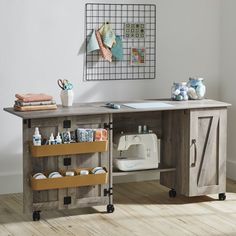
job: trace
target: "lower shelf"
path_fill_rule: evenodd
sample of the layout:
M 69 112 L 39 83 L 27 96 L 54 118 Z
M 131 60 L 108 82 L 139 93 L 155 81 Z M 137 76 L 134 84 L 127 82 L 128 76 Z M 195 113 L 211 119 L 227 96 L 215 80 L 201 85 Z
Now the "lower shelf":
M 171 172 L 176 170 L 176 168 L 159 168 L 155 169 L 148 169 L 144 170 L 128 171 L 122 171 L 114 170 L 112 174 L 113 177 L 118 176 L 133 175 L 142 173 L 146 174 L 144 173 L 150 173 L 165 172 Z
M 31 176 L 31 186 L 32 190 L 38 190 L 36 191 L 45 190 L 57 189 L 70 188 L 84 186 L 95 185 L 102 184 L 106 184 L 108 180 L 108 174 L 106 170 L 104 167 L 104 169 L 106 173 L 97 174 L 79 175 L 79 174 L 80 169 L 75 170 L 78 175 L 72 176 L 65 176 L 58 178 L 37 179 L 36 179 Z M 87 168 L 89 170 L 93 170 L 88 168 Z

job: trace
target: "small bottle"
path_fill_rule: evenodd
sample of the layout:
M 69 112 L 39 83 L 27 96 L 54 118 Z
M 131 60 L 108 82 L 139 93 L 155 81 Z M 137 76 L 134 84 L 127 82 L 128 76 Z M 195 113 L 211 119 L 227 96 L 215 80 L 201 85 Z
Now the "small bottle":
M 33 145 L 36 146 L 41 146 L 41 134 L 39 132 L 39 128 L 37 127 L 35 127 L 35 131 L 33 137 Z
M 62 141 L 59 131 L 56 137 L 55 143 L 57 144 L 61 144 L 62 142 Z
M 147 125 L 143 125 L 143 133 L 147 133 L 148 132 L 147 127 Z
M 142 125 L 139 125 L 138 128 L 138 133 L 141 134 L 142 132 Z
M 49 139 L 49 145 L 51 145 L 55 144 L 55 140 L 52 132 L 51 135 Z

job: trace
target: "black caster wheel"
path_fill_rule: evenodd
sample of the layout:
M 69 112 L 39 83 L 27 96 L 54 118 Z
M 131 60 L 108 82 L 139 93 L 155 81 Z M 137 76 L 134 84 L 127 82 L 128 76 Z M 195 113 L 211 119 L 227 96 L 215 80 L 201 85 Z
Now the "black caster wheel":
M 33 211 L 33 216 L 32 214 L 33 221 L 39 221 L 40 219 L 40 211 Z
M 170 191 L 169 189 L 169 197 L 171 198 L 175 198 L 176 197 L 176 193 L 175 189 L 171 189 Z
M 219 200 L 223 201 L 227 198 L 226 197 L 225 193 L 219 193 L 218 197 L 219 195 Z
M 115 205 L 110 204 L 108 205 L 107 206 L 107 213 L 113 213 L 115 209 L 114 206 Z

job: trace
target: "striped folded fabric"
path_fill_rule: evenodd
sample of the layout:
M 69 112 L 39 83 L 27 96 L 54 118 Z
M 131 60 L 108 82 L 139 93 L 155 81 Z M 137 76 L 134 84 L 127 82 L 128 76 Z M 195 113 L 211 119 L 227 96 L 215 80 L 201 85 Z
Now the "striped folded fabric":
M 99 31 L 96 31 L 96 37 L 98 42 L 98 46 L 99 44 L 101 54 L 104 59 L 110 62 L 112 62 L 112 54 L 110 50 L 111 49 L 106 48 L 106 47 L 103 42 L 101 37 L 101 33 L 100 35 Z
M 57 103 L 53 100 L 43 101 L 28 102 L 24 102 L 20 100 L 16 100 L 15 103 L 16 106 L 31 106 L 46 105 L 53 105 Z

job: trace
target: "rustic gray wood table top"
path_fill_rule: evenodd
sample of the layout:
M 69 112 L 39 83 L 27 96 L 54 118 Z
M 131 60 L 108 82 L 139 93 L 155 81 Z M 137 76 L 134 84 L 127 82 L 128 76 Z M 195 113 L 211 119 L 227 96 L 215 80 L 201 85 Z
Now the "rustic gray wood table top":
M 208 99 L 199 100 L 179 101 L 174 101 L 167 99 L 150 99 L 146 100 L 124 101 L 114 101 L 114 103 L 118 104 L 122 107 L 119 109 L 115 109 L 109 108 L 105 106 L 106 102 L 100 102 L 80 103 L 76 103 L 71 107 L 62 107 L 60 104 L 56 110 L 32 111 L 28 111 L 24 112 L 20 111 L 15 111 L 13 107 L 4 108 L 4 110 L 8 112 L 24 119 L 44 118 L 55 117 L 69 116 L 82 115 L 103 114 L 122 113 L 133 112 L 156 111 L 170 110 L 191 109 L 225 107 L 231 106 L 231 104 L 219 101 Z M 162 103 L 163 106 L 159 107 L 139 108 L 134 108 L 123 105 L 126 103 Z M 167 103 L 167 106 L 163 105 Z

